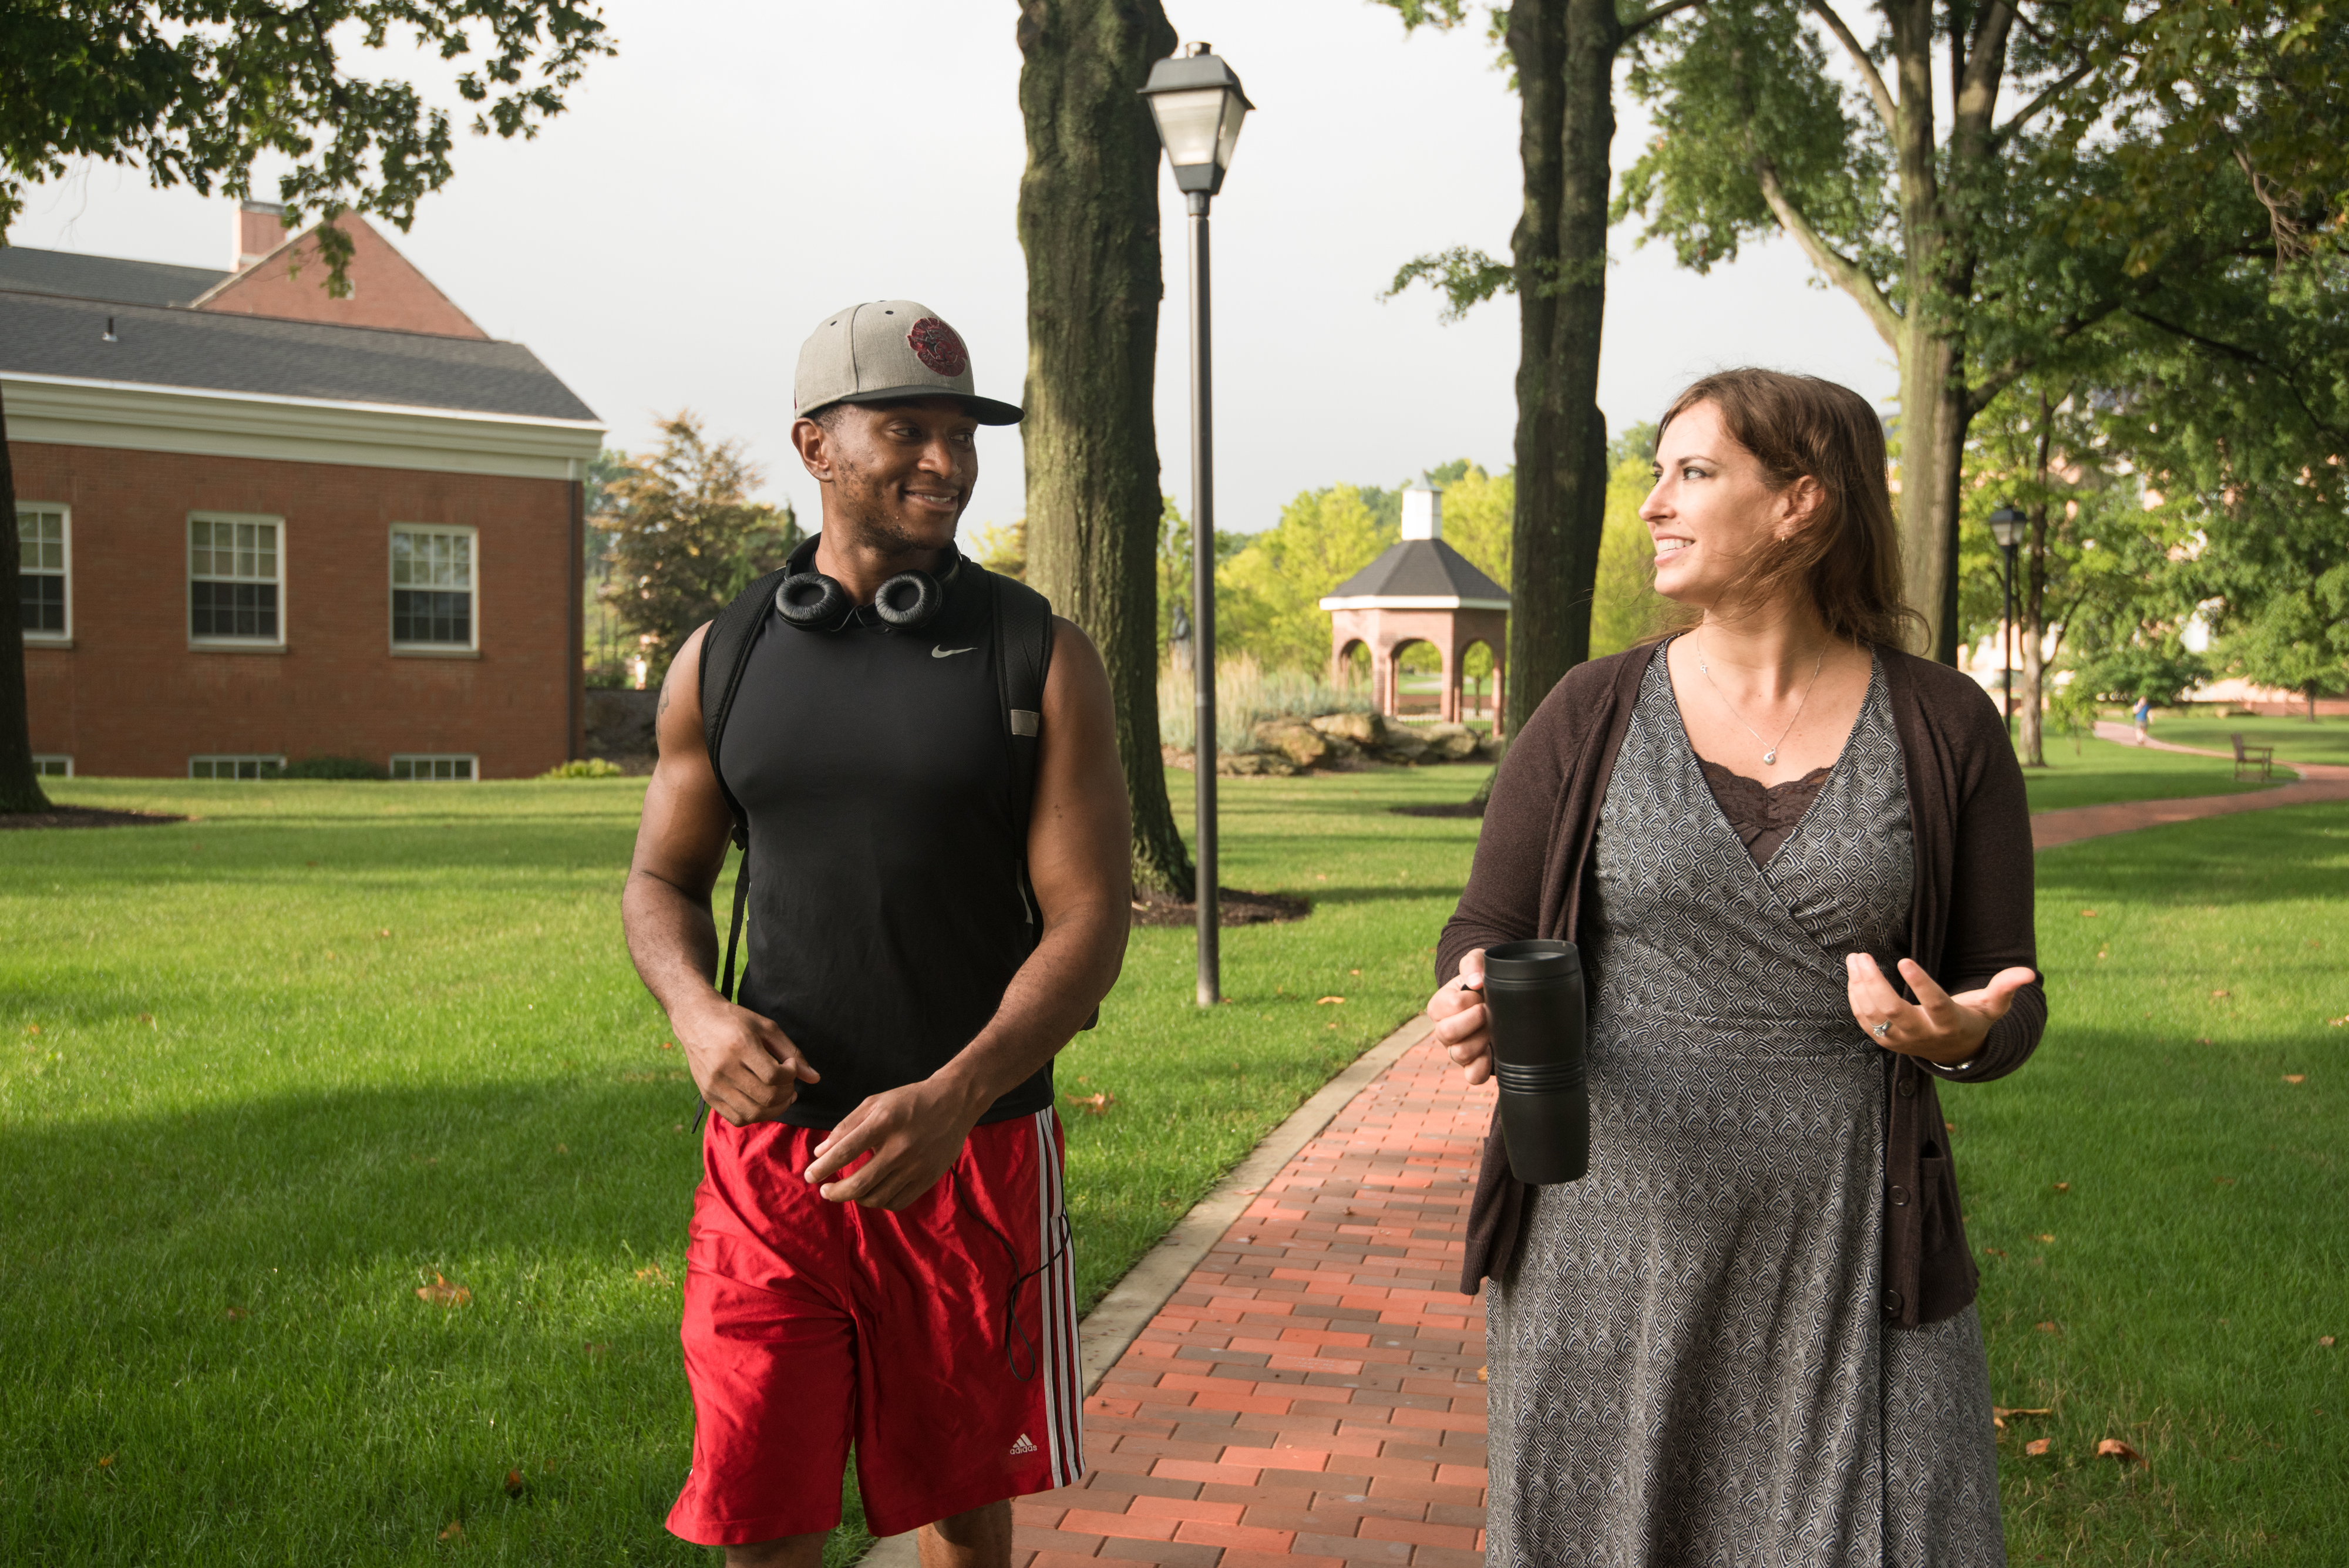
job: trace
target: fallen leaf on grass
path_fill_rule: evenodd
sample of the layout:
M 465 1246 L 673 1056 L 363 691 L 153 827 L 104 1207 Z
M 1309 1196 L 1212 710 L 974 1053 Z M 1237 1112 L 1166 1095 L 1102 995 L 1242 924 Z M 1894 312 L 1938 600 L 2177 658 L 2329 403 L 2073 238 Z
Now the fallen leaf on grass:
M 418 1288 L 416 1293 L 421 1299 L 435 1304 L 456 1306 L 467 1304 L 472 1299 L 469 1288 L 451 1283 L 441 1274 L 436 1272 L 434 1283 Z
M 634 1277 L 638 1280 L 666 1286 L 672 1283 L 662 1266 L 657 1262 L 634 1271 Z
M 232 1306 L 225 1309 L 224 1317 L 231 1321 L 240 1321 L 245 1319 L 250 1315 L 245 1309 Z
M 1362 971 L 1359 969 L 1350 970 L 1350 976 L 1359 977 Z
M 2292 1085 L 2297 1085 L 2304 1082 L 2306 1075 L 2302 1074 L 2288 1074 L 2283 1075 L 2283 1081 Z
M 2319 1336 L 2317 1343 L 2321 1348 L 2334 1348 L 2336 1342 L 2335 1335 L 2327 1334 Z
M 460 1521 L 452 1521 L 439 1532 L 437 1539 L 446 1541 L 461 1538 L 463 1534 L 463 1528 Z
M 137 1015 L 137 1020 L 151 1028 L 155 1026 L 156 1021 L 151 1013 L 142 1012 Z
M 2058 1193 L 2067 1193 L 2070 1189 L 2070 1182 L 2055 1182 L 2054 1186 L 2054 1190 Z
M 2052 1233 L 2038 1233 L 2033 1236 L 2034 1241 L 2044 1244 L 2053 1242 L 2055 1239 Z
M 588 1342 L 583 1342 L 583 1350 L 591 1357 L 599 1356 L 608 1353 L 610 1348 L 608 1345 Z
M 2098 960 L 2108 959 L 2109 953 L 2108 946 L 2101 946 L 2094 957 Z
M 374 935 L 378 939 L 388 939 L 392 934 L 389 929 L 378 929 Z
M 2057 1334 L 2061 1333 L 2060 1327 L 2055 1322 L 2049 1321 L 2038 1323 L 2034 1325 L 2038 1332 L 2052 1334 Z
M 510 1469 L 505 1477 L 504 1489 L 509 1497 L 517 1498 L 522 1496 L 525 1489 L 524 1479 L 519 1469 Z
M 41 1033 L 41 1026 L 36 1023 L 28 1023 L 26 1027 L 24 1032 L 28 1035 L 36 1036 Z
M 1985 1254 L 2002 1258 L 2009 1255 L 2007 1250 L 1986 1246 L 1982 1249 Z
M 1347 999 L 1340 995 L 1328 995 L 1317 999 L 1316 1005 L 1323 1005 L 1342 1004 Z
M 2214 1182 L 2219 1185 L 2234 1185 L 2237 1181 L 2236 1178 L 2223 1176 L 2214 1178 Z
M 117 1456 L 112 1453 L 100 1458 L 96 1461 L 98 1468 L 104 1469 L 113 1466 Z
M 2340 1017 L 2332 1018 L 2324 1021 L 2329 1027 L 2349 1027 L 2349 1014 L 2345 1014 Z
M 1065 1096 L 1071 1103 L 1083 1109 L 1087 1114 L 1098 1116 L 1105 1113 L 1106 1109 L 1116 1102 L 1113 1096 L 1105 1091 L 1100 1091 L 1089 1096 Z
M 2084 909 L 2079 911 L 2080 918 L 2098 918 L 2098 911 L 2092 909 Z
M 677 1044 L 670 1041 L 664 1041 L 658 1044 L 658 1049 L 664 1051 L 673 1051 L 678 1049 Z
M 555 1150 L 558 1154 L 568 1154 L 567 1144 L 557 1143 Z
M 2025 1444 L 2025 1454 L 2034 1457 L 2043 1456 L 2048 1453 L 2051 1446 L 2051 1439 L 2044 1438 L 2031 1440 Z
M 2002 1407 L 1993 1406 L 1994 1419 L 2010 1416 L 2018 1417 L 2051 1417 L 2054 1413 L 2052 1407 Z
M 2125 1466 L 2134 1463 L 2145 1463 L 2144 1457 L 2126 1442 L 2120 1439 L 2108 1438 L 2099 1441 L 2096 1449 L 2097 1457 L 2109 1457 L 2117 1459 Z
M 2208 1046 L 2213 1044 L 2212 1038 L 2208 1037 L 2198 1037 L 2196 1043 L 2199 1044 Z
M 2225 999 L 2230 997 L 2230 992 L 2223 989 L 2218 989 L 2210 992 L 2209 995 L 2213 999 Z

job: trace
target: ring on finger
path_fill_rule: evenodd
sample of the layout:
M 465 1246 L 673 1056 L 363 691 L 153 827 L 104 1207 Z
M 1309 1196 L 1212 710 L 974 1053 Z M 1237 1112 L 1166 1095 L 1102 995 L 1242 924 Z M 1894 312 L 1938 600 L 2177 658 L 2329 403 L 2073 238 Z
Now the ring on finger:
M 1881 1042 L 1888 1041 L 1893 1020 L 1888 1018 L 1875 1024 L 1871 1033 Z

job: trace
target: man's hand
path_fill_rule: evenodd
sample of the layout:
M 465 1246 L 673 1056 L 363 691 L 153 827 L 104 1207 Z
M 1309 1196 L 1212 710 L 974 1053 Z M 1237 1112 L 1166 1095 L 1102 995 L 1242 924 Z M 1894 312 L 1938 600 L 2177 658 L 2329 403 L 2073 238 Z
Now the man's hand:
M 868 1097 L 818 1143 L 804 1178 L 824 1199 L 892 1211 L 901 1211 L 927 1192 L 956 1162 L 984 1106 L 975 1106 L 934 1078 Z M 853 1174 L 836 1181 L 830 1179 L 868 1149 L 873 1157 Z
M 1433 1033 L 1444 1045 L 1451 1060 L 1463 1068 L 1464 1080 L 1471 1086 L 1483 1084 L 1491 1075 L 1491 1044 L 1489 1013 L 1484 1001 L 1485 950 L 1474 949 L 1463 957 L 1455 979 L 1434 992 L 1425 1010 L 1436 1022 Z
M 2013 967 L 1999 971 L 1984 987 L 1951 995 L 1911 959 L 1900 959 L 1897 969 L 1920 1000 L 1916 1005 L 1903 1002 L 1872 956 L 1857 952 L 1847 957 L 1848 1003 L 1856 1019 L 1883 1048 L 1946 1066 L 1970 1062 L 1995 1022 L 2008 1012 L 2014 992 L 2038 978 L 2030 968 Z
M 727 1002 L 713 992 L 706 1001 L 672 1017 L 687 1063 L 705 1103 L 734 1127 L 777 1120 L 796 1097 L 799 1083 L 818 1083 L 821 1075 L 807 1064 L 796 1046 L 772 1021 Z

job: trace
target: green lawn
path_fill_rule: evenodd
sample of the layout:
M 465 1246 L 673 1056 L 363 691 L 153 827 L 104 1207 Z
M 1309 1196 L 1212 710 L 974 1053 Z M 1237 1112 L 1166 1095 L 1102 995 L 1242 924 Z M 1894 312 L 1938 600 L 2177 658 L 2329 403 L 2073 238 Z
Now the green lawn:
M 427 785 L 72 780 L 55 794 L 74 804 L 187 812 L 200 820 L 166 826 L 0 835 L 0 1250 L 9 1261 L 0 1337 L 0 1563 L 437 1563 L 450 1522 L 482 1562 L 651 1564 L 708 1562 L 659 1529 L 688 1459 L 690 1418 L 673 1334 L 695 1158 L 692 1089 L 621 949 L 616 901 L 642 781 Z M 1467 767 L 1223 784 L 1227 885 L 1312 897 L 1309 920 L 1225 934 L 1226 1007 L 1195 1010 L 1187 931 L 1138 931 L 1121 988 L 1061 1062 L 1064 1092 L 1113 1096 L 1103 1114 L 1068 1115 L 1080 1298 L 1089 1302 L 1290 1109 L 1424 999 L 1433 941 L 1464 876 L 1476 823 L 1390 815 L 1387 805 L 1465 798 L 1483 771 Z M 471 1294 L 455 1308 L 417 1298 L 439 1273 Z
M 2053 1417 L 2012 1417 L 2001 1452 L 2011 1559 L 2013 1563 L 2291 1564 L 2331 1568 L 2349 1559 L 2349 807 L 2326 805 L 2229 817 L 2067 846 L 2039 857 L 2039 935 L 2054 1019 L 2044 1046 L 2023 1073 L 1993 1085 L 1944 1091 L 1972 1241 L 1985 1271 L 1981 1303 L 1998 1405 L 2054 1409 Z M 2094 1456 L 2101 1438 L 2121 1438 L 2152 1461 L 2148 1470 Z M 2023 1448 L 2042 1436 L 2052 1449 L 2033 1459 Z
M 2179 798 L 2229 794 L 2273 786 L 2254 781 L 2235 782 L 2231 762 L 2094 739 L 2049 736 L 2044 746 L 2046 767 L 2023 769 L 2032 811 L 2036 812 L 2126 801 Z M 2286 774 L 2274 782 L 2289 782 Z
M 2349 719 L 2324 716 L 2313 723 L 2302 718 L 2263 717 L 2220 719 L 2200 716 L 2174 716 L 2157 712 L 2151 732 L 2155 739 L 2167 742 L 2231 753 L 2230 733 L 2241 732 L 2249 744 L 2272 746 L 2278 762 L 2349 764 Z

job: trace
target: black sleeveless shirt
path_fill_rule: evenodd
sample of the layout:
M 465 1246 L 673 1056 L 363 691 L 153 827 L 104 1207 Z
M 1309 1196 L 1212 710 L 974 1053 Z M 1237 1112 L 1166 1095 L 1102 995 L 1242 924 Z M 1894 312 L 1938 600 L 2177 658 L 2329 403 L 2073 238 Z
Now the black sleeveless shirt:
M 1038 940 L 1028 912 L 1010 798 L 1011 771 L 990 587 L 983 571 L 958 561 L 945 582 L 946 606 L 926 628 L 891 628 L 864 609 L 842 631 L 802 630 L 770 611 L 756 630 L 719 748 L 722 777 L 749 819 L 748 959 L 737 1001 L 782 1027 L 823 1078 L 801 1086 L 785 1122 L 821 1129 L 838 1124 L 866 1096 L 925 1079 L 956 1055 L 995 1014 L 1008 984 Z M 981 1122 L 1027 1116 L 1053 1103 L 1050 1064 L 996 1101 Z

